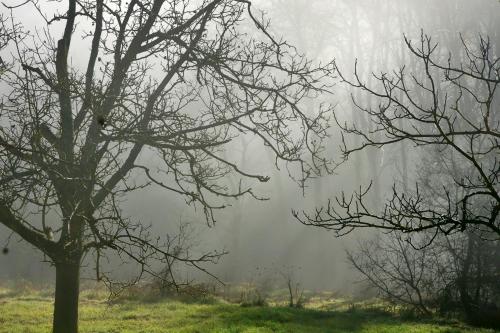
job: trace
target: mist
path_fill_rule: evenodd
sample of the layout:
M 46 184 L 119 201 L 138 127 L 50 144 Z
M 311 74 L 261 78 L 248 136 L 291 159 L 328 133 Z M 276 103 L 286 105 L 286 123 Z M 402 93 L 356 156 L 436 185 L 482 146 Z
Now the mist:
M 329 198 L 333 198 L 343 192 L 349 193 L 372 182 L 374 193 L 370 199 L 370 205 L 378 207 L 390 193 L 393 183 L 401 184 L 404 178 L 409 186 L 417 177 L 421 148 L 405 143 L 394 149 L 371 149 L 356 155 L 337 167 L 332 174 L 310 179 L 302 189 L 290 176 L 285 164 L 275 161 L 269 149 L 264 148 L 257 138 L 243 136 L 230 143 L 225 152 L 227 158 L 238 163 L 246 172 L 263 174 L 271 178 L 268 182 L 252 182 L 253 190 L 260 200 L 247 196 L 225 201 L 228 206 L 215 214 L 215 225 L 208 225 L 200 207 L 186 204 L 184 198 L 153 186 L 138 190 L 129 195 L 122 205 L 124 216 L 131 216 L 152 228 L 157 235 L 175 234 L 180 224 L 187 223 L 192 229 L 193 251 L 224 250 L 228 252 L 218 263 L 206 268 L 225 283 L 237 283 L 270 276 L 279 280 L 278 273 L 292 267 L 303 287 L 312 290 L 334 290 L 349 294 L 358 290 L 361 277 L 346 260 L 346 250 L 351 249 L 359 242 L 374 237 L 380 232 L 372 229 L 355 230 L 342 237 L 323 229 L 302 225 L 292 215 L 292 210 L 309 211 L 327 204 Z M 282 37 L 313 61 L 324 62 L 334 58 L 339 69 L 349 78 L 353 78 L 355 59 L 361 77 L 367 79 L 371 73 L 390 71 L 407 63 L 409 56 L 403 38 L 418 41 L 423 32 L 439 43 L 442 54 L 456 49 L 461 37 L 488 36 L 496 54 L 500 53 L 500 2 L 492 0 L 355 0 L 272 0 L 255 1 L 253 6 L 265 12 L 271 23 L 270 28 L 275 35 Z M 0 256 L 0 280 L 25 279 L 40 283 L 53 281 L 54 269 L 44 262 L 44 256 L 0 225 L 0 240 L 10 253 Z M 331 94 L 304 102 L 306 111 L 315 113 L 321 103 L 331 103 L 338 118 L 346 121 L 363 122 L 355 114 L 351 94 L 368 103 L 375 103 L 342 82 L 337 78 Z M 332 121 L 325 147 L 325 154 L 334 161 L 339 161 L 341 141 L 339 128 Z M 122 276 L 134 273 L 134 264 L 121 265 L 117 262 L 113 275 Z M 84 278 L 90 279 L 96 274 L 90 263 L 82 273 Z M 146 151 L 142 153 L 152 168 L 158 167 L 153 156 Z M 202 279 L 211 279 L 202 273 L 188 271 L 183 274 Z M 227 185 L 237 189 L 239 178 L 226 179 Z M 73 57 L 75 63 L 86 58 L 75 53 Z M 137 174 L 136 179 L 139 183 L 145 179 Z

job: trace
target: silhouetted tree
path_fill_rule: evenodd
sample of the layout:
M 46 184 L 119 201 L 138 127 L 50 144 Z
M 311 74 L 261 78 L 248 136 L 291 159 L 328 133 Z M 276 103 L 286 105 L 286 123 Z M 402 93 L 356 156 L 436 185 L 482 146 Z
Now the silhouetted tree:
M 166 1 L 68 0 L 66 9 L 53 13 L 38 1 L 27 1 L 17 7 L 9 7 L 12 22 L 16 21 L 15 11 L 33 9 L 44 23 L 43 29 L 25 30 L 12 38 L 13 46 L 7 69 L 0 80 L 9 88 L 2 93 L 0 141 L 0 222 L 50 258 L 56 269 L 56 282 L 53 333 L 75 333 L 77 328 L 80 266 L 85 253 L 95 254 L 97 279 L 105 278 L 101 258 L 111 251 L 138 262 L 143 272 L 154 273 L 149 265 L 151 259 L 166 261 L 174 259 L 202 269 L 200 263 L 216 261 L 220 254 L 216 252 L 194 257 L 174 251 L 139 222 L 123 216 L 120 208 L 124 197 L 134 190 L 154 185 L 184 197 L 189 204 L 201 206 L 209 224 L 215 223 L 214 211 L 226 207 L 223 198 L 236 198 L 246 195 L 260 198 L 252 192 L 251 181 L 267 182 L 267 176 L 248 173 L 222 153 L 237 136 L 255 136 L 276 156 L 276 164 L 285 164 L 300 185 L 329 165 L 322 153 L 330 108 L 326 105 L 312 115 L 302 111 L 301 100 L 326 91 L 330 84 L 323 79 L 333 73 L 331 64 L 317 66 L 295 52 L 293 47 L 271 35 L 266 21 L 252 11 L 251 1 L 241 0 Z M 243 179 L 235 191 L 224 180 L 231 173 Z M 77 64 L 83 57 L 87 66 L 82 70 Z
M 360 241 L 355 251 L 348 251 L 347 258 L 349 262 L 366 280 L 372 286 L 376 288 L 382 298 L 396 304 L 416 309 L 418 312 L 429 315 L 432 310 L 429 303 L 433 301 L 432 296 L 436 296 L 442 288 L 438 278 L 430 268 L 434 262 L 431 259 L 431 247 L 426 247 L 420 251 L 415 250 L 402 234 L 391 234 L 391 235 L 361 242 Z
M 371 95 L 379 101 L 378 107 L 364 107 L 360 101 L 354 100 L 358 111 L 366 114 L 375 125 L 370 131 L 337 121 L 345 138 L 353 136 L 361 138 L 362 142 L 359 146 L 350 146 L 347 139 L 343 140 L 342 148 L 345 160 L 358 151 L 380 148 L 406 141 L 423 149 L 436 148 L 447 149 L 455 155 L 456 162 L 461 164 L 468 173 L 448 174 L 452 180 L 447 186 L 436 190 L 440 192 L 440 197 L 433 196 L 431 200 L 423 194 L 418 181 L 413 191 L 404 191 L 395 185 L 391 196 L 380 210 L 370 208 L 366 202 L 371 187 L 363 188 L 349 197 L 344 194 L 330 201 L 326 207 L 318 208 L 312 213 L 294 211 L 294 216 L 304 224 L 333 230 L 340 234 L 345 234 L 356 228 L 373 227 L 381 229 L 408 232 L 431 230 L 447 235 L 457 231 L 464 231 L 469 228 L 487 231 L 481 234 L 497 240 L 500 236 L 500 196 L 499 192 L 500 170 L 500 113 L 498 109 L 500 98 L 497 88 L 500 83 L 500 61 L 488 39 L 480 38 L 477 44 L 461 39 L 463 56 L 457 61 L 453 54 L 445 57 L 430 37 L 423 34 L 417 46 L 405 38 L 409 51 L 420 63 L 419 72 L 407 73 L 405 66 L 390 74 L 385 72 L 374 76 L 380 86 L 374 87 L 367 86 L 355 72 L 354 81 L 350 81 L 340 73 L 345 82 Z
M 500 254 L 500 242 L 484 240 L 477 234 L 469 232 L 447 236 L 439 235 L 432 243 L 428 244 L 433 235 L 424 232 L 410 242 L 407 235 L 400 232 L 394 232 L 387 235 L 383 235 L 371 240 L 360 242 L 355 250 L 348 252 L 348 260 L 370 285 L 378 291 L 381 297 L 394 304 L 417 310 L 420 313 L 428 315 L 437 312 L 444 314 L 462 314 L 470 322 L 477 325 L 497 327 L 500 313 L 498 306 L 500 291 L 498 284 L 500 277 L 498 258 Z
M 500 296 L 498 282 L 500 275 L 498 257 L 500 249 L 500 242 L 488 240 L 489 230 L 482 232 L 480 228 L 469 227 L 465 232 L 447 236 L 433 230 L 424 231 L 418 234 L 408 235 L 398 230 L 359 244 L 357 250 L 348 252 L 348 260 L 384 298 L 394 303 L 415 309 L 421 313 L 430 314 L 436 311 L 443 313 L 463 313 L 470 323 L 493 326 L 500 313 L 495 303 Z M 425 204 L 436 209 L 446 209 L 450 201 L 460 200 L 469 189 L 455 186 L 455 179 L 465 179 L 473 176 L 474 170 L 461 163 L 461 158 L 452 148 L 445 145 L 428 147 L 422 155 L 416 167 L 417 171 L 416 180 Z M 488 206 L 476 200 L 475 205 L 477 210 Z M 456 126 L 461 122 L 457 118 Z

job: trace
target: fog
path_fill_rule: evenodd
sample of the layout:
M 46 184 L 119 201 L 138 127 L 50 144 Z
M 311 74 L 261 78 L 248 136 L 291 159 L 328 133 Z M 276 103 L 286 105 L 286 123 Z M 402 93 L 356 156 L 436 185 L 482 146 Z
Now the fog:
M 208 226 L 204 218 L 202 209 L 186 204 L 183 198 L 153 186 L 133 192 L 122 205 L 125 216 L 132 216 L 146 225 L 150 224 L 157 235 L 176 233 L 179 224 L 189 223 L 193 231 L 191 238 L 196 246 L 192 251 L 223 250 L 229 252 L 215 265 L 208 266 L 209 271 L 225 282 L 239 282 L 260 278 L 267 274 L 276 277 L 276 273 L 292 267 L 304 288 L 316 290 L 338 290 L 348 293 L 357 289 L 359 277 L 347 263 L 345 251 L 361 240 L 372 237 L 378 232 L 373 230 L 354 231 L 343 237 L 336 237 L 332 232 L 300 224 L 291 214 L 292 210 L 307 211 L 326 204 L 328 199 L 344 191 L 348 193 L 373 181 L 372 206 L 379 206 L 393 183 L 414 182 L 421 148 L 401 144 L 395 149 L 363 151 L 336 168 L 333 174 L 310 180 L 303 190 L 291 179 L 284 164 L 278 164 L 279 170 L 274 166 L 274 158 L 258 139 L 249 136 L 236 139 L 225 153 L 231 160 L 239 163 L 244 170 L 269 176 L 270 180 L 264 183 L 252 182 L 255 194 L 269 200 L 256 200 L 249 196 L 227 201 L 228 207 L 216 213 L 216 224 Z M 369 74 L 395 69 L 408 62 L 408 52 L 404 43 L 404 36 L 418 42 L 422 31 L 440 44 L 443 54 L 455 49 L 460 42 L 460 35 L 471 37 L 488 35 L 496 53 L 500 53 L 500 2 L 493 0 L 255 0 L 253 7 L 264 11 L 271 23 L 271 31 L 294 45 L 312 60 L 324 62 L 334 58 L 343 74 L 352 78 L 355 60 L 362 77 L 368 78 Z M 0 279 L 29 279 L 37 282 L 51 281 L 54 273 L 41 254 L 24 243 L 2 226 L 0 230 L 0 244 L 9 248 L 9 254 L 0 256 Z M 308 101 L 304 107 L 309 112 L 314 112 L 323 101 L 334 104 L 337 117 L 349 121 L 363 121 L 354 115 L 350 93 L 359 94 L 337 79 L 332 94 Z M 332 120 L 326 154 L 335 161 L 340 161 L 340 137 L 339 130 Z M 134 272 L 134 265 L 130 264 L 116 269 L 117 276 Z M 93 277 L 93 269 L 90 264 L 84 271 L 84 278 Z M 239 179 L 227 179 L 228 183 L 237 188 Z M 201 273 L 189 272 L 202 280 L 208 278 Z M 143 154 L 154 168 L 154 158 Z M 79 56 L 74 54 L 75 63 L 79 62 Z

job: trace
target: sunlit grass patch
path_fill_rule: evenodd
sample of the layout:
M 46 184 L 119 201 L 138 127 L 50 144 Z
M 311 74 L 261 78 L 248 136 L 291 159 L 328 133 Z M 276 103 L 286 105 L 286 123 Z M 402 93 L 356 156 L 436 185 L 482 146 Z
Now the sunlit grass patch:
M 406 320 L 377 308 L 377 303 L 357 303 L 353 305 L 352 301 L 325 297 L 311 298 L 306 309 L 298 309 L 280 306 L 246 307 L 212 299 L 211 302 L 191 300 L 189 302 L 177 300 L 159 300 L 155 302 L 148 302 L 128 300 L 112 303 L 108 303 L 102 293 L 93 294 L 87 291 L 82 293 L 80 309 L 80 333 L 163 333 L 167 332 L 180 333 L 240 333 L 269 333 L 273 332 L 286 333 L 292 332 L 331 333 L 351 332 L 366 333 L 394 333 L 398 332 L 421 333 L 467 333 L 471 332 L 486 333 L 495 332 L 491 330 L 471 328 L 461 324 L 440 323 L 426 321 Z M 51 297 L 30 297 L 24 294 L 21 298 L 17 296 L 0 298 L 0 333 L 47 333 L 51 331 L 52 301 Z

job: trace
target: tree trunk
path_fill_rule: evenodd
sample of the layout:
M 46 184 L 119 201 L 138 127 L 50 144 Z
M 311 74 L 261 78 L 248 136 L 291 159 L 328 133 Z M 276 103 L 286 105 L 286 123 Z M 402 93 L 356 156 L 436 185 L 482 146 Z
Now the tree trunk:
M 78 333 L 78 313 L 79 291 L 79 273 L 80 269 L 79 264 L 79 260 L 72 263 L 60 263 L 56 264 L 56 284 L 55 299 L 53 323 L 53 333 Z
M 462 262 L 462 266 L 460 274 L 458 281 L 458 287 L 460 298 L 461 303 L 466 316 L 469 322 L 473 319 L 473 311 L 472 300 L 469 293 L 470 286 L 469 285 L 469 275 L 472 262 L 473 258 L 473 248 L 474 244 L 472 236 L 469 232 L 467 235 L 468 240 L 467 243 L 466 255 Z

